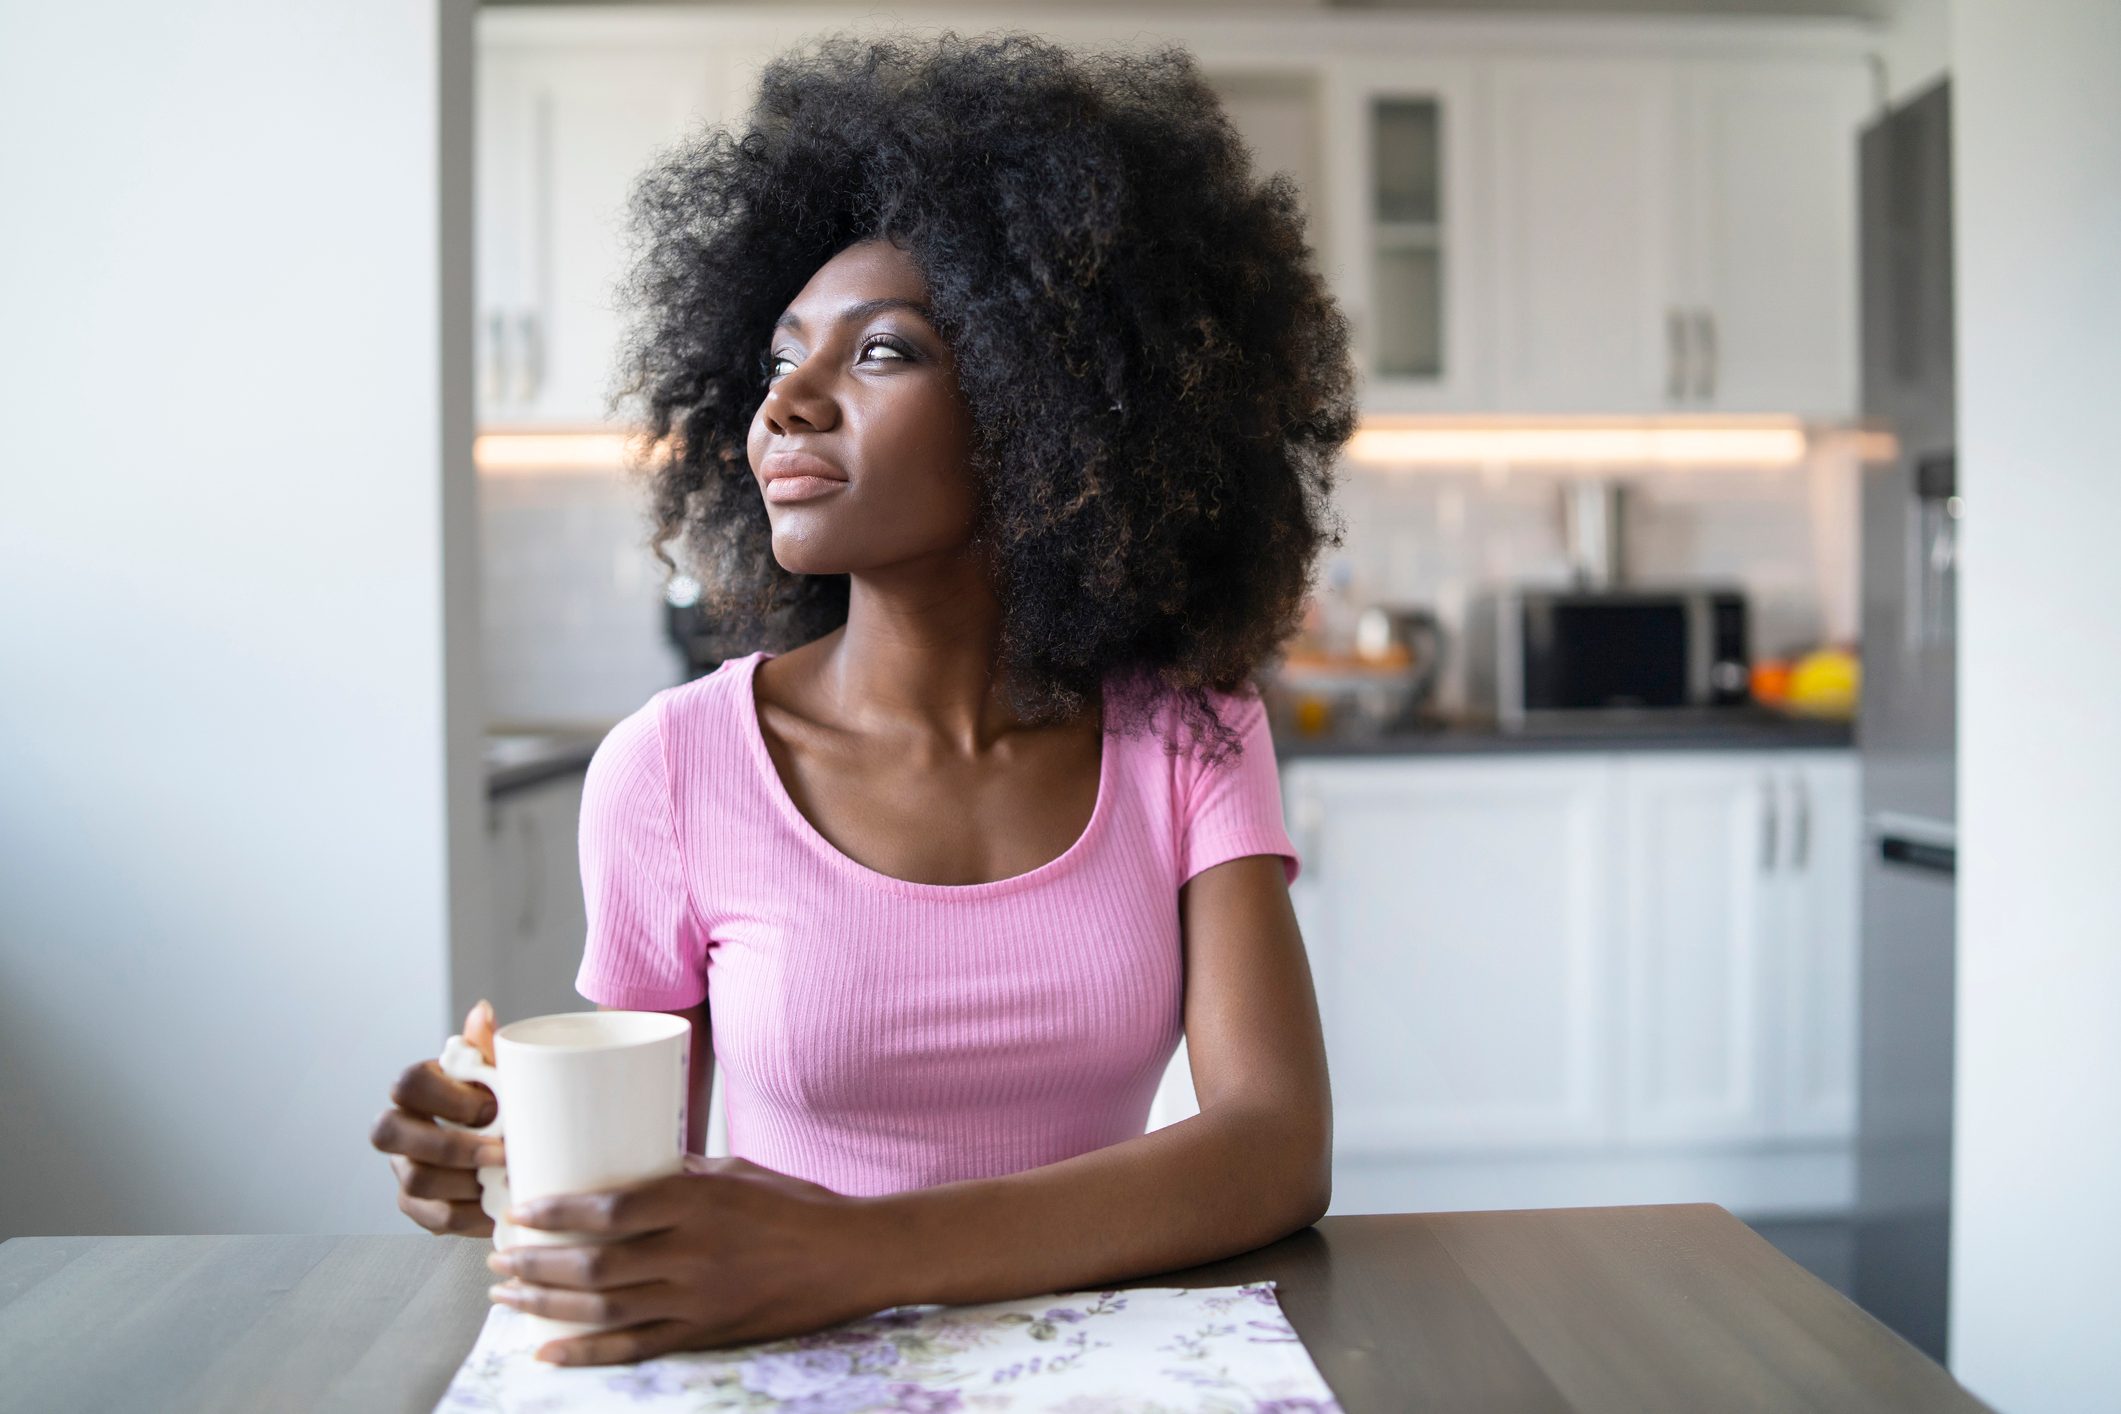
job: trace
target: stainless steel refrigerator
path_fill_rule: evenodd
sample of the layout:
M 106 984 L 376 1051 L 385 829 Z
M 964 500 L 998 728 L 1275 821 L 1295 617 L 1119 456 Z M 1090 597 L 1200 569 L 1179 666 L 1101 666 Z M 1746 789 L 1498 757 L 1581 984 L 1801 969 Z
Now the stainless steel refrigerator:
M 1862 705 L 1857 726 L 1864 808 L 1856 1199 L 1851 1286 L 1858 1303 L 1941 1363 L 1946 1357 L 1953 1060 L 1957 532 L 1962 506 L 1956 489 L 1949 90 L 1946 80 L 1883 114 L 1860 135 L 1863 397 L 1865 420 L 1890 434 L 1895 451 L 1866 461 L 1862 502 Z

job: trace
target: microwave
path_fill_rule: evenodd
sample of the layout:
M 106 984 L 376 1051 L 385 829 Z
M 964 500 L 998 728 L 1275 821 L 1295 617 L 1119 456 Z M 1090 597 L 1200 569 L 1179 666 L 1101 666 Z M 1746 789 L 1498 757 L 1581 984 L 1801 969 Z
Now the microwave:
M 1580 721 L 1588 715 L 1638 715 L 1677 710 L 1742 706 L 1751 702 L 1747 599 L 1740 589 L 1720 587 L 1661 589 L 1567 590 L 1515 587 L 1482 593 L 1471 603 L 1467 628 L 1469 696 L 1476 707 L 1491 712 L 1503 729 L 1522 729 L 1546 722 Z

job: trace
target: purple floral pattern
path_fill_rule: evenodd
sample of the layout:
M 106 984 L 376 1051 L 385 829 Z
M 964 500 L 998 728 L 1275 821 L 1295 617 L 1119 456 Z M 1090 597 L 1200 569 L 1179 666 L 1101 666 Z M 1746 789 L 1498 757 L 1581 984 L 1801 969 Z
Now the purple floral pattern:
M 1112 1414 L 1339 1414 L 1339 1406 L 1281 1311 L 1272 1281 L 1225 1288 L 1156 1288 L 1060 1294 L 978 1306 L 902 1306 L 803 1337 L 719 1350 L 664 1355 L 627 1366 L 558 1367 L 538 1360 L 521 1312 L 497 1304 L 440 1403 L 436 1414 L 535 1414 L 616 1409 L 641 1414 L 741 1411 L 745 1414 Z

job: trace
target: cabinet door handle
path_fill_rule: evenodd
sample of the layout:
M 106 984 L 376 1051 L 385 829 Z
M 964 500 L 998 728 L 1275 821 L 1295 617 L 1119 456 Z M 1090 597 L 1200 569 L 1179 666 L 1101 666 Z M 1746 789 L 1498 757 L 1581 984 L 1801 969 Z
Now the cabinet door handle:
M 1714 400 L 1718 376 L 1718 349 L 1714 313 L 1705 307 L 1695 310 L 1695 344 L 1699 357 L 1699 379 L 1696 392 L 1701 401 Z
M 544 372 L 544 347 L 540 320 L 536 311 L 525 311 L 520 317 L 519 325 L 523 347 L 523 381 L 521 401 L 527 404 L 533 402 L 541 391 Z
M 507 321 L 501 311 L 495 310 L 489 314 L 487 321 L 486 399 L 490 407 L 498 408 L 507 401 L 510 382 Z
M 1773 776 L 1769 775 L 1762 778 L 1763 829 L 1763 852 L 1761 866 L 1763 873 L 1771 873 L 1775 870 L 1778 851 L 1779 813 L 1777 795 Z
M 1795 816 L 1793 824 L 1792 857 L 1792 869 L 1801 871 L 1807 868 L 1811 828 L 1810 821 L 1811 812 L 1808 786 L 1801 771 L 1791 775 L 1791 787 L 1795 803 Z
M 1683 311 L 1677 306 L 1670 306 L 1667 312 L 1666 328 L 1667 336 L 1667 371 L 1666 390 L 1668 401 L 1680 402 L 1686 399 L 1689 367 L 1687 320 Z

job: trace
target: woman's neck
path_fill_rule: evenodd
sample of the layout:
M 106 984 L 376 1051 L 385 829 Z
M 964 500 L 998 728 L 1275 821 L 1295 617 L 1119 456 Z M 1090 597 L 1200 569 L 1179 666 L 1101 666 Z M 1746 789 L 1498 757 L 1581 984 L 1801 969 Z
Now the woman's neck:
M 971 755 L 1021 724 L 1004 700 L 995 670 L 1001 623 L 1000 605 L 982 563 L 960 553 L 894 566 L 884 573 L 852 575 L 846 624 L 817 640 L 812 682 L 824 708 L 839 721 L 866 729 L 926 732 Z

